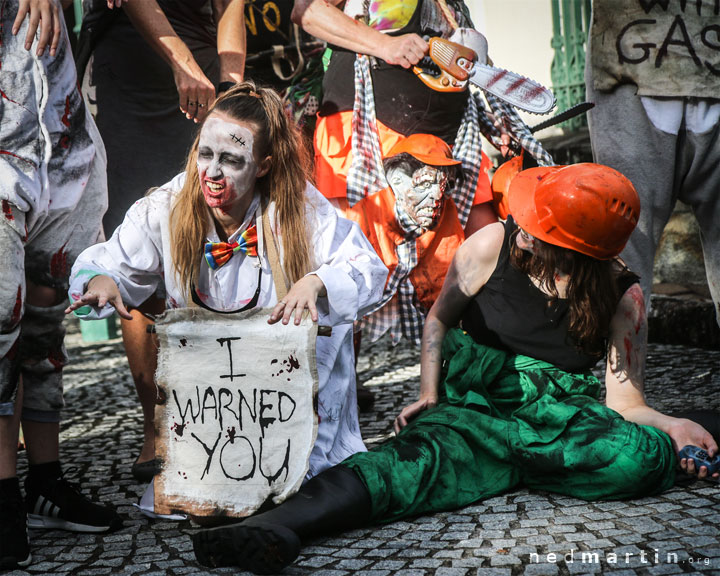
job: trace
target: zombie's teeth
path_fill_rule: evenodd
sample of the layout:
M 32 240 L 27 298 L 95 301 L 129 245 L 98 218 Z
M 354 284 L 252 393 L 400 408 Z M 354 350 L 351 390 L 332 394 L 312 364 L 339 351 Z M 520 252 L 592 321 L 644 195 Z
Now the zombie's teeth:
M 206 186 L 210 189 L 214 191 L 218 191 L 222 189 L 223 187 L 222 185 L 217 183 L 206 181 Z

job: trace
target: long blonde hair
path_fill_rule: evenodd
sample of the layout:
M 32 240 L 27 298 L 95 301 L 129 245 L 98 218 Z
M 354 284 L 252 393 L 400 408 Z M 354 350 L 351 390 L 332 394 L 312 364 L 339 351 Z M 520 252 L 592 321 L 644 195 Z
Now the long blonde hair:
M 274 90 L 255 86 L 253 82 L 247 81 L 233 87 L 217 99 L 208 112 L 208 119 L 214 111 L 221 112 L 234 119 L 252 124 L 256 129 L 255 145 L 261 159 L 270 156 L 270 170 L 255 182 L 265 204 L 269 201 L 274 202 L 284 254 L 283 269 L 287 278 L 294 283 L 310 271 L 310 244 L 305 215 L 305 187 L 310 175 L 310 157 L 295 123 L 285 114 L 282 100 Z M 197 280 L 203 247 L 208 230 L 208 208 L 201 190 L 197 165 L 199 130 L 187 159 L 185 182 L 171 210 L 170 218 L 171 254 L 176 275 L 187 299 Z

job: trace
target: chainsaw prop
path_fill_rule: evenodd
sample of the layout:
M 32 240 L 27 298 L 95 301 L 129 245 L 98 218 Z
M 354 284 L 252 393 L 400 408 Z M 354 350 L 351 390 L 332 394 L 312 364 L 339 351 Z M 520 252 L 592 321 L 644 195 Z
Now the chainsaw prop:
M 443 92 L 458 92 L 466 90 L 470 81 L 483 90 L 496 96 L 516 107 L 535 114 L 545 114 L 551 111 L 556 101 L 551 91 L 535 81 L 510 71 L 487 64 L 487 40 L 477 31 L 466 29 L 457 37 L 463 39 L 464 44 L 438 37 L 429 38 L 429 55 L 420 62 L 420 66 L 413 67 L 414 73 L 428 86 L 435 90 Z

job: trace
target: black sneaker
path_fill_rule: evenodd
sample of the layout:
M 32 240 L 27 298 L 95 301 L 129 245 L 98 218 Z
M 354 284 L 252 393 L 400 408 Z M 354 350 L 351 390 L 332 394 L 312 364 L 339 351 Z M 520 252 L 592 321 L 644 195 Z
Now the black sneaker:
M 375 400 L 375 394 L 369 389 L 358 383 L 356 389 L 357 403 L 359 412 L 364 413 L 368 413 L 372 410 Z
M 149 483 L 154 477 L 160 473 L 160 471 L 157 459 L 153 458 L 152 460 L 140 463 L 136 460 L 130 469 L 133 476 L 138 482 Z
M 0 570 L 24 568 L 30 565 L 32 559 L 27 534 L 27 519 L 19 484 L 17 477 L 0 481 Z
M 28 515 L 28 527 L 33 528 L 60 529 L 77 532 L 100 532 L 116 530 L 122 526 L 122 521 L 113 509 L 92 502 L 80 493 L 79 486 L 66 480 L 63 474 L 60 478 L 35 480 L 28 478 L 25 483 L 26 501 L 26 508 Z

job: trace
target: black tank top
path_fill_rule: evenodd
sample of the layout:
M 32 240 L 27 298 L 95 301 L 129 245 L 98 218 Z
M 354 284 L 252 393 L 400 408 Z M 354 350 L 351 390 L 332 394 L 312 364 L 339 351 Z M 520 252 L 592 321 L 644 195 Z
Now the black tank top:
M 488 346 L 507 350 L 551 363 L 561 369 L 570 372 L 584 371 L 595 365 L 602 355 L 593 356 L 586 354 L 579 349 L 568 334 L 569 322 L 569 305 L 566 299 L 553 299 L 535 286 L 528 276 L 512 265 L 510 261 L 511 234 L 518 228 L 510 216 L 505 224 L 505 237 L 496 268 L 486 284 L 470 303 L 463 316 L 462 327 L 478 342 Z M 626 269 L 617 278 L 618 292 L 621 296 L 630 286 L 638 281 L 638 276 Z

